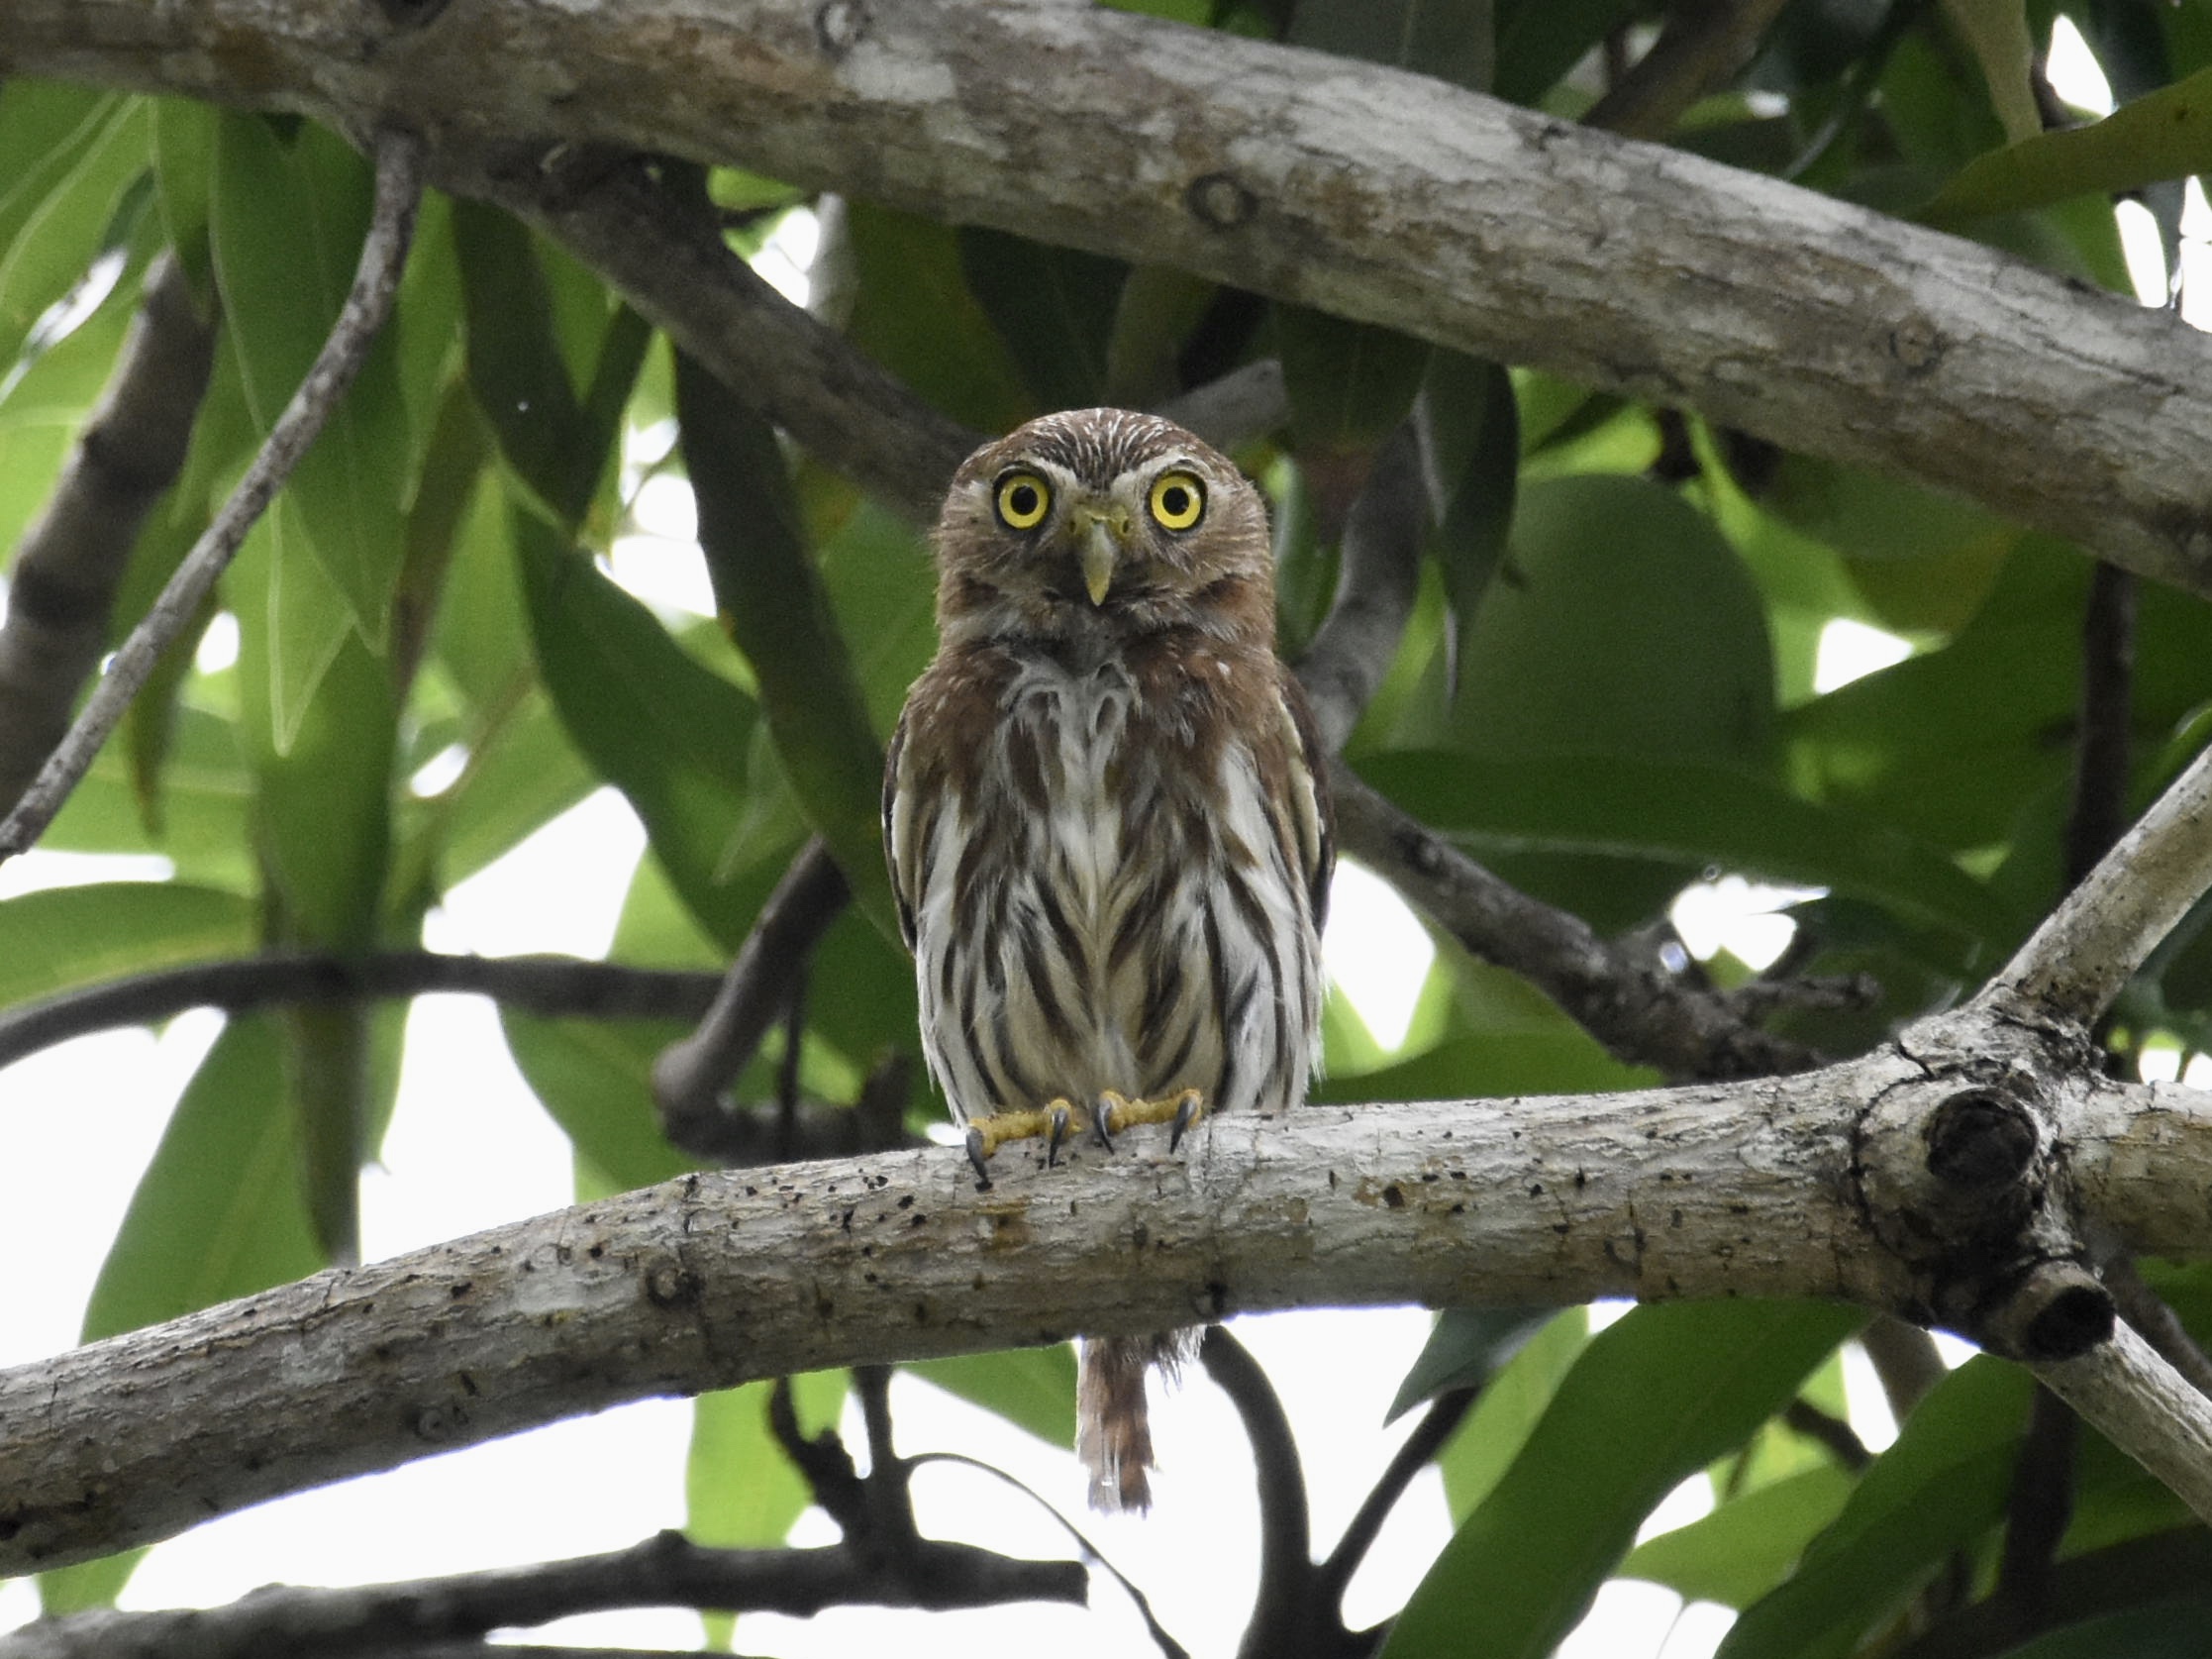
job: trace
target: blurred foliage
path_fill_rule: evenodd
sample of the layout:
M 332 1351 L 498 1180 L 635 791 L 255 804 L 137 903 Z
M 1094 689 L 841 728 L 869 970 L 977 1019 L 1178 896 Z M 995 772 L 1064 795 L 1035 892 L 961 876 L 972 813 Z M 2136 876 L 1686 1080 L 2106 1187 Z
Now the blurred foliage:
M 884 930 L 872 827 L 875 755 L 933 637 L 924 540 L 682 364 L 593 273 L 496 210 L 433 200 L 390 334 L 224 585 L 240 651 L 166 672 L 47 838 L 56 850 L 164 855 L 166 881 L 99 881 L 0 901 L 0 1004 L 262 947 L 407 948 L 442 895 L 603 784 L 625 796 L 647 835 L 611 954 L 635 964 L 715 966 L 738 947 L 807 835 L 822 832 L 863 898 L 820 948 L 797 1029 L 774 1034 L 736 1091 L 762 1100 L 786 1069 L 806 1097 L 849 1104 L 885 1055 L 915 1047 L 910 969 Z M 1368 780 L 1521 884 L 1611 932 L 1661 930 L 1684 885 L 1724 873 L 1795 884 L 1788 972 L 1873 974 L 1872 1007 L 1780 1016 L 1800 1037 L 1846 1052 L 1956 996 L 2008 953 L 2057 895 L 2079 698 L 2084 558 L 1961 502 L 1624 399 L 1190 277 L 857 201 L 821 221 L 846 335 L 953 417 L 994 430 L 1057 405 L 1156 401 L 1261 356 L 1283 363 L 1289 419 L 1239 454 L 1275 502 L 1285 649 L 1310 640 L 1335 586 L 1340 532 L 1378 447 L 1409 425 L 1421 443 L 1432 527 L 1414 620 L 1349 750 Z M 1391 1656 L 1548 1653 L 1616 1572 L 1740 1609 L 1728 1656 L 1880 1654 L 1988 1595 L 2028 1400 L 2023 1375 L 1986 1358 L 1955 1371 L 1861 1469 L 1776 1421 L 1795 1399 L 1840 1410 L 1848 1309 L 1732 1304 L 1641 1308 L 1592 1337 L 1583 1309 L 1446 1314 L 1397 1405 L 1478 1384 L 1480 1400 L 1438 1460 L 1458 1531 L 1388 1637 Z M 367 211 L 364 164 L 313 125 L 17 79 L 0 88 L 0 546 L 12 545 L 47 496 L 110 371 L 153 253 L 173 247 L 198 294 L 223 306 L 221 352 L 184 471 L 143 536 L 110 628 L 121 639 L 242 468 L 336 313 Z M 2177 256 L 2182 178 L 2212 162 L 2212 7 L 2203 0 L 1797 0 L 1738 78 L 1690 110 L 1673 142 L 1705 156 L 1978 237 L 2089 284 L 2125 288 L 2112 193 L 2143 199 Z M 114 1333 L 311 1271 L 346 1245 L 347 1191 L 377 1146 L 400 1051 L 398 1010 L 234 1020 L 183 1091 L 96 1283 L 84 1334 Z M 1647 45 L 1661 13 L 1644 0 L 1124 0 L 1119 9 L 1408 68 L 1572 118 Z M 1541 995 L 1441 938 L 1404 1040 L 1385 1044 L 1344 999 L 1329 1012 L 1327 1099 L 1618 1089 L 1654 1080 L 1606 1055 Z M 592 1194 L 691 1169 L 658 1132 L 649 1069 L 671 1029 L 506 1013 L 504 1035 Z M 2212 612 L 2191 597 L 2141 592 L 2129 807 L 2139 807 L 2212 731 Z M 684 1488 L 695 1535 L 726 1544 L 781 1540 L 806 1497 L 765 1431 L 760 1386 L 700 1400 Z M 2189 1524 L 2164 1493 L 2093 1435 L 2082 1450 L 2061 1561 L 2114 1559 Z M 1073 1366 L 1065 1347 L 930 1362 L 918 1374 L 1051 1440 L 1069 1436 Z M 2130 1030 L 2212 1044 L 2212 908 L 2177 931 L 2126 997 Z M 2154 1586 L 2017 1651 L 2129 1657 L 2199 1649 L 2202 1605 Z M 627 571 L 699 556 L 647 536 L 640 501 L 690 462 L 698 477 L 716 618 L 681 613 Z M 2061 16 L 2090 43 L 2121 106 L 2104 121 L 2068 122 L 2035 81 Z M 782 182 L 726 169 L 704 186 L 749 255 L 809 200 Z M 1636 1545 L 1651 1507 L 1683 1480 L 1713 1487 L 1711 1514 Z M 112 1600 L 129 1558 L 49 1576 L 50 1607 Z M 1845 625 L 1890 633 L 1897 660 L 1840 683 Z M 2212 1324 L 2212 1269 L 2157 1270 L 2187 1320 Z M 801 1380 L 801 1417 L 818 1425 L 844 1399 L 842 1376 Z

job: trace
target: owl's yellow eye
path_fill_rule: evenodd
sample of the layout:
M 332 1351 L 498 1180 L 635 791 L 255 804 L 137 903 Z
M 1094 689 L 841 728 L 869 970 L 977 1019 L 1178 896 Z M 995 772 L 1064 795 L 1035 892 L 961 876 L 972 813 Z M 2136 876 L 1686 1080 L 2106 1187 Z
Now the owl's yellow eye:
M 996 509 L 1001 522 L 1011 529 L 1023 531 L 1035 528 L 1046 518 L 1051 506 L 1050 485 L 1035 472 L 1018 470 L 1007 473 L 997 483 L 995 495 Z
M 1177 532 L 1188 530 L 1197 524 L 1204 512 L 1204 489 L 1199 479 L 1188 471 L 1172 470 L 1162 474 L 1154 482 L 1149 495 L 1150 510 L 1156 523 L 1166 530 Z

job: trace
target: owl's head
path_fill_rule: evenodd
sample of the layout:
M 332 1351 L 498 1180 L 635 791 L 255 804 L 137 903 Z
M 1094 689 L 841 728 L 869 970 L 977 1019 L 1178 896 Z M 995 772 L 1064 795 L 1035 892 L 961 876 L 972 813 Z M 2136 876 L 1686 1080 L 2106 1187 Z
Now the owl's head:
M 973 453 L 956 473 L 937 529 L 940 627 L 947 639 L 1027 634 L 1052 639 L 1120 635 L 1194 626 L 1226 638 L 1256 629 L 1262 644 L 1272 638 L 1273 571 L 1265 509 L 1257 492 L 1227 459 L 1182 428 L 1157 417 L 1114 409 L 1089 409 L 1043 416 Z

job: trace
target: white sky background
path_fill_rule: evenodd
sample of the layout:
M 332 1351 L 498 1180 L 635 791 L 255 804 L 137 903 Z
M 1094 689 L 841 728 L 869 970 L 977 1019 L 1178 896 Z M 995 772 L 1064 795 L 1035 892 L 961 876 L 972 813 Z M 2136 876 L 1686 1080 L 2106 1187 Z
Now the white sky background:
M 291 1498 L 211 1523 L 153 1550 L 124 1596 L 127 1607 L 219 1605 L 268 1581 L 339 1584 L 409 1578 L 619 1548 L 681 1520 L 688 1402 L 653 1400 Z M 81 1040 L 1 1071 L 0 1247 L 20 1267 L 0 1285 L 0 1366 L 38 1359 L 71 1344 L 98 1266 L 176 1098 L 221 1023 L 207 1012 L 180 1017 L 158 1038 L 140 1030 Z M 893 1413 L 902 1451 L 960 1450 L 1006 1469 L 1069 1514 L 1150 1597 L 1164 1626 L 1201 1658 L 1233 1652 L 1257 1579 L 1257 1513 L 1246 1442 L 1228 1401 L 1196 1371 L 1154 1413 L 1162 1464 L 1154 1514 L 1142 1520 L 1086 1515 L 1073 1457 L 907 1376 L 893 1386 Z M 475 999 L 432 996 L 415 1004 L 399 1102 L 381 1165 L 362 1181 L 364 1251 L 371 1260 L 563 1205 L 572 1197 L 568 1147 L 508 1061 L 493 1012 Z M 1429 1315 L 1411 1309 L 1260 1316 L 1234 1322 L 1283 1397 L 1306 1462 L 1317 1551 L 1324 1553 L 1413 1420 L 1382 1428 L 1385 1405 L 1428 1332 Z M 447 951 L 603 953 L 644 835 L 612 790 L 595 796 L 458 889 L 432 918 L 429 944 Z M 740 1651 L 799 1656 L 846 1654 L 873 1641 L 922 1658 L 1022 1649 L 1072 1659 L 1152 1651 L 1139 1622 L 1110 1579 L 1094 1574 L 1090 1608 L 1013 1607 L 950 1614 L 843 1609 L 806 1622 L 759 1615 L 740 1622 Z M 1343 871 L 1328 943 L 1331 972 L 1386 1044 L 1402 1032 L 1431 958 L 1426 935 L 1381 882 L 1351 867 Z M 1569 1659 L 1705 1659 L 1730 1617 L 1647 1585 L 1613 1584 L 1563 1652 Z M 917 1475 L 915 1497 L 925 1532 L 1021 1554 L 1064 1557 L 1065 1536 L 1025 1499 L 980 1474 L 938 1466 Z M 1354 1586 L 1347 1609 L 1355 1623 L 1380 1618 L 1402 1603 L 1450 1533 L 1434 1469 L 1415 1481 Z M 1697 956 L 1725 946 L 1757 968 L 1787 945 L 1789 892 L 1724 877 L 1686 891 L 1673 916 Z M 596 1614 L 517 1633 L 517 1639 L 690 1648 L 700 1637 L 688 1610 Z M 680 542 L 658 538 L 618 549 L 616 574 L 661 606 L 708 610 L 703 575 Z M 35 885 L 154 874 L 148 863 L 36 854 L 0 867 L 0 897 Z M 1822 642 L 1820 689 L 1832 689 L 1911 649 L 1879 631 L 1840 622 Z M 2061 19 L 2049 69 L 2061 98 L 2087 111 L 2110 109 L 2100 73 Z M 2192 183 L 2181 258 L 2196 308 L 2212 304 L 2212 272 L 2202 269 L 2212 217 Z M 2141 297 L 2162 304 L 2167 276 L 2154 231 L 2123 211 L 2123 232 Z M 812 228 L 795 223 L 759 260 L 778 285 L 802 289 Z M 1854 1416 L 1876 1447 L 1892 1433 L 1861 1362 L 1852 1367 Z M 685 535 L 686 490 L 658 479 L 642 505 L 657 527 Z M 1647 1532 L 1684 1523 L 1711 1504 L 1701 1477 L 1670 1498 Z M 28 1583 L 0 1586 L 0 1629 L 36 1615 Z M 824 1516 L 810 1511 L 792 1541 L 826 1542 L 835 1534 Z M 849 1443 L 864 1444 L 849 1408 Z

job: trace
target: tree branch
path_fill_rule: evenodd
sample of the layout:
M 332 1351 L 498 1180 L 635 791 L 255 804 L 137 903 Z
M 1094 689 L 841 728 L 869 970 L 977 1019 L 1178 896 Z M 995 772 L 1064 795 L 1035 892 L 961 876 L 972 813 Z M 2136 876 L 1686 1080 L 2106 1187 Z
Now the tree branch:
M 2185 1501 L 2199 1516 L 2212 1520 L 2212 1403 L 2127 1323 L 2116 1325 L 2111 1339 L 2075 1357 L 2035 1367 L 2042 1383 Z
M 2057 1018 L 2087 1025 L 2104 1011 L 2156 946 L 2212 884 L 2212 749 L 2208 747 L 2041 925 L 1981 996 L 1990 1007 L 2025 1017 Z
M 708 1549 L 669 1531 L 609 1554 L 407 1582 L 340 1589 L 269 1586 L 222 1607 L 135 1612 L 102 1609 L 35 1623 L 0 1639 L 0 1659 L 244 1659 L 270 1653 L 415 1651 L 418 1644 L 477 1636 L 503 1626 L 534 1625 L 581 1612 L 655 1606 L 811 1615 L 829 1607 L 861 1605 L 940 1609 L 992 1606 L 1019 1601 L 1085 1602 L 1088 1576 L 1078 1562 L 1020 1560 L 957 1544 L 922 1540 L 903 1571 L 847 1546 L 801 1549 Z
M 721 981 L 713 974 L 551 957 L 492 958 L 412 951 L 350 957 L 312 953 L 283 953 L 187 965 L 110 981 L 0 1011 L 0 1067 L 40 1050 L 95 1031 L 163 1021 L 191 1008 L 209 1006 L 235 1014 L 275 1006 L 330 1004 L 446 992 L 476 993 L 541 1016 L 604 1019 L 695 1019 L 707 1006 Z
M 1342 748 L 1395 656 L 1416 597 L 1428 507 L 1417 432 L 1411 421 L 1401 424 L 1376 451 L 1367 476 L 1351 504 L 1342 536 L 1338 585 L 1329 612 L 1297 668 L 1325 749 L 1333 754 Z
M 422 145 L 411 135 L 387 130 L 373 140 L 376 185 L 374 210 L 353 281 L 338 319 L 316 360 L 233 493 L 120 650 L 68 733 L 0 824 L 0 861 L 30 848 L 50 824 L 165 651 L 200 610 L 246 536 L 317 434 L 364 360 L 392 305 L 412 237 L 421 186 Z
M 1242 1423 L 1254 1457 L 1260 1523 L 1259 1571 L 1252 1615 L 1239 1651 L 1283 1659 L 1304 1649 L 1313 1623 L 1315 1572 L 1310 1546 L 1310 1515 L 1304 1471 L 1281 1400 L 1249 1350 L 1227 1329 L 1216 1324 L 1205 1330 L 1198 1354 L 1211 1380 L 1228 1396 Z
M 151 9 L 131 0 L 15 0 L 0 18 L 0 69 L 314 113 L 357 137 L 388 120 L 432 136 L 441 182 L 493 195 L 562 148 L 686 156 L 1121 258 L 1164 264 L 1636 397 L 1684 404 L 1773 442 L 1959 492 L 2150 577 L 2212 593 L 2212 547 L 2200 467 L 2212 441 L 2212 345 L 2177 320 L 1965 242 L 1777 181 L 1498 103 L 1430 78 L 1216 32 L 1195 52 L 1187 29 L 1104 9 L 938 0 L 825 12 L 812 0 L 732 0 L 705 13 L 681 0 L 590 0 L 553 10 L 509 0 L 439 9 L 428 23 L 341 0 L 219 0 Z M 592 261 L 618 274 L 619 248 Z M 1771 369 L 1785 340 L 1791 372 Z
M 149 267 L 138 311 L 104 397 L 90 417 L 45 510 L 24 534 L 10 570 L 7 617 L 0 629 L 0 808 L 12 807 L 69 725 L 70 708 L 104 649 L 111 604 L 145 519 L 182 467 L 212 363 L 217 328 L 194 307 L 189 284 L 175 259 L 164 253 Z
M 2171 1086 L 2124 1086 L 2081 1071 L 2064 1045 L 1968 1008 L 1851 1064 L 1788 1078 L 1595 1096 L 1303 1108 L 1287 1120 L 1228 1116 L 1203 1122 L 1176 1159 L 1141 1130 L 1113 1158 L 1080 1148 L 1056 1169 L 1005 1152 L 984 1193 L 949 1148 L 687 1178 L 363 1268 L 338 1271 L 0 1374 L 0 1573 L 111 1552 L 267 1497 L 621 1401 L 840 1365 L 1150 1330 L 1234 1310 L 1312 1305 L 1562 1303 L 1603 1296 L 1829 1296 L 1958 1326 L 1998 1350 L 2054 1360 L 2101 1339 L 2111 1306 L 2081 1269 L 2080 1215 L 2130 1249 L 2182 1254 L 2204 1245 L 2191 1169 L 2212 1169 L 2212 1099 Z M 2120 1409 L 2093 1364 L 2045 1371 L 2100 1426 Z M 2112 1434 L 2139 1455 L 2172 1461 L 2140 1417 Z M 2212 1506 L 2211 1474 L 2180 1490 Z
M 1784 0 L 1674 0 L 1657 40 L 1641 59 L 1582 117 L 1587 125 L 1639 139 L 1661 139 L 1699 98 L 1726 82 L 1749 60 Z
M 1720 994 L 1667 973 L 1656 959 L 1640 959 L 1600 937 L 1579 918 L 1523 894 L 1417 822 L 1338 762 L 1331 774 L 1340 849 L 1367 865 L 1476 955 L 1531 980 L 1615 1056 L 1683 1078 L 1749 1077 L 1803 1070 L 1820 1062 L 1816 1051 L 1754 1027 Z

